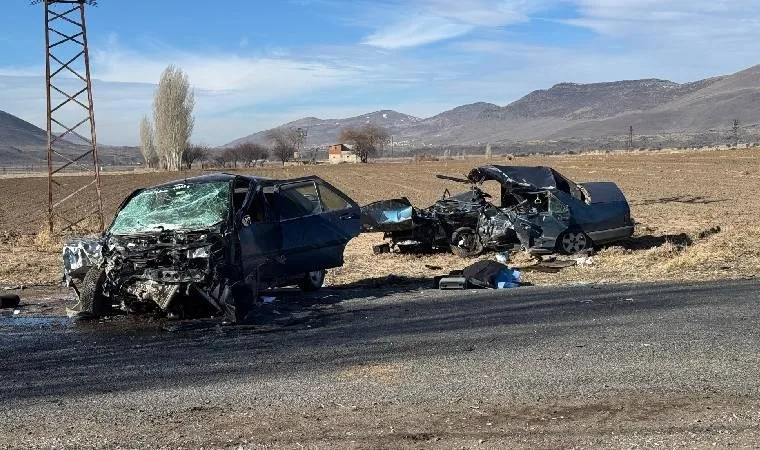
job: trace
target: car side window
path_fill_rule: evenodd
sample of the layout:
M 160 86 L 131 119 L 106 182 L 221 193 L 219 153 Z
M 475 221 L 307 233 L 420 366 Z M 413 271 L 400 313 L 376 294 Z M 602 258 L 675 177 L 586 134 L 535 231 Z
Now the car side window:
M 285 185 L 280 188 L 278 195 L 278 207 L 280 220 L 284 220 L 307 216 L 321 213 L 322 211 L 318 193 L 314 182 L 310 182 L 294 183 Z
M 549 194 L 548 198 L 549 202 L 549 212 L 553 214 L 563 214 L 569 211 L 568 207 L 563 203 L 553 194 Z
M 324 184 L 320 183 L 318 185 L 319 194 L 322 202 L 323 210 L 326 212 L 347 209 L 351 207 L 351 205 L 347 199 L 340 193 L 334 189 Z

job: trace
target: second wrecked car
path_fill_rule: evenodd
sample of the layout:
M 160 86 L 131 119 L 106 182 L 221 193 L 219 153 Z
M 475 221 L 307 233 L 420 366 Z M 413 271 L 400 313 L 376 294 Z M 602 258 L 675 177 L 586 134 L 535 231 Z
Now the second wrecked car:
M 277 180 L 228 174 L 214 174 L 180 180 L 134 192 L 125 199 L 111 224 L 100 238 L 71 240 L 63 249 L 64 280 L 76 289 L 80 300 L 82 314 L 100 316 L 119 310 L 129 312 L 156 312 L 179 318 L 183 317 L 225 315 L 231 320 L 242 321 L 252 306 L 258 290 L 274 286 L 297 285 L 304 290 L 314 290 L 322 287 L 326 269 L 342 266 L 345 245 L 360 232 L 359 206 L 346 195 L 325 181 L 315 176 L 286 180 Z
M 383 232 L 391 246 L 399 250 L 428 251 L 434 249 L 448 249 L 461 256 L 475 256 L 485 249 L 498 250 L 513 249 L 516 245 L 531 253 L 542 254 L 557 251 L 567 254 L 580 252 L 595 246 L 630 237 L 635 229 L 627 200 L 617 184 L 610 182 L 575 183 L 551 168 L 542 166 L 534 167 L 487 165 L 472 169 L 465 179 L 438 175 L 439 178 L 470 184 L 470 190 L 454 195 L 447 195 L 430 207 L 422 209 L 416 208 L 405 198 L 383 200 L 362 207 L 362 229 L 367 232 Z M 482 184 L 494 180 L 499 186 L 500 199 L 492 204 L 491 195 L 482 189 Z

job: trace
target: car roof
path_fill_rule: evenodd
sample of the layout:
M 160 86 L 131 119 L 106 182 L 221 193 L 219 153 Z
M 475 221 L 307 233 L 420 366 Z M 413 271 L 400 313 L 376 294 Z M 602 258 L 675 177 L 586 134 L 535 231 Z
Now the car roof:
M 473 169 L 467 177 L 474 182 L 481 182 L 487 180 L 493 180 L 497 181 L 503 185 L 507 185 L 516 188 L 532 190 L 548 190 L 557 188 L 557 176 L 563 177 L 557 172 L 550 167 L 542 166 L 514 166 L 492 165 L 485 165 Z
M 150 187 L 147 189 L 167 187 L 179 184 L 197 184 L 219 182 L 228 182 L 237 179 L 256 183 L 262 185 L 267 185 L 278 181 L 269 178 L 226 173 L 212 173 L 198 176 L 183 178 L 156 185 Z

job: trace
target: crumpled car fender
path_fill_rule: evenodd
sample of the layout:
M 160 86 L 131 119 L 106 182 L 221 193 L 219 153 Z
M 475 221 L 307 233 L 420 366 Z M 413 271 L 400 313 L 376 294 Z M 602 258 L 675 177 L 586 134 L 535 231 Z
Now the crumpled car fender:
M 62 253 L 63 273 L 63 281 L 66 286 L 71 286 L 71 282 L 73 278 L 82 278 L 90 267 L 99 265 L 103 262 L 102 247 L 102 238 L 79 238 L 70 240 L 64 245 Z

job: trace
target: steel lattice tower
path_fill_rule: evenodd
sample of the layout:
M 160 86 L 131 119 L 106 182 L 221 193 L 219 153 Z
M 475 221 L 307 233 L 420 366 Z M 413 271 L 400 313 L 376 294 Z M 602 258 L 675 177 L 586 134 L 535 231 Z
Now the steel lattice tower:
M 95 0 L 44 0 L 45 19 L 47 113 L 48 161 L 48 213 L 50 233 L 59 234 L 78 230 L 83 232 L 102 231 L 104 226 L 102 207 L 100 172 L 96 134 L 85 17 L 85 4 L 94 5 Z M 87 150 L 83 153 L 81 147 L 66 142 L 65 137 L 77 137 L 77 133 L 85 138 Z M 83 172 L 88 175 L 63 177 L 65 170 Z M 80 127 L 85 131 L 77 132 Z

